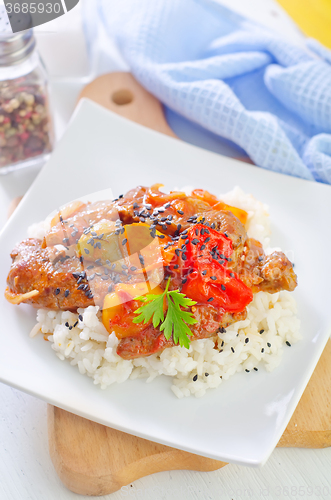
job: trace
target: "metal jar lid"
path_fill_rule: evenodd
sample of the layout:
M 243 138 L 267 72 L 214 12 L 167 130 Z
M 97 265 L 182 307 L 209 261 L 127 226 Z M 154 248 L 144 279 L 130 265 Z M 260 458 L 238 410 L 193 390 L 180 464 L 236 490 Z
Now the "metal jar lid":
M 0 5 L 0 66 L 10 66 L 21 62 L 31 54 L 35 47 L 35 40 L 32 28 L 24 30 L 17 33 L 13 33 L 8 17 L 6 10 L 4 5 Z M 22 14 L 19 20 L 15 18 L 15 22 L 19 21 L 23 29 L 31 25 L 31 18 L 29 15 Z

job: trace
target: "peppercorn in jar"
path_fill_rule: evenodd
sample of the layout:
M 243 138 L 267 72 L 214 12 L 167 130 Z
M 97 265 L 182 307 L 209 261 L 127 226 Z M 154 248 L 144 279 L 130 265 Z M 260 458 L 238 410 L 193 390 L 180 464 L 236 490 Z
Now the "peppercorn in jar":
M 0 175 L 16 169 L 45 161 L 52 148 L 53 136 L 51 119 L 48 100 L 46 71 L 35 48 L 35 41 L 32 29 L 16 33 L 1 32 L 0 28 Z

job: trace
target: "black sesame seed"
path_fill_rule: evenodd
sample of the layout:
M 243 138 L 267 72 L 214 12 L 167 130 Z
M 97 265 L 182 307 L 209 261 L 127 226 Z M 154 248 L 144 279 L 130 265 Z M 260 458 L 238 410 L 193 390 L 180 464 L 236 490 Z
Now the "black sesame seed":
M 201 246 L 201 251 L 203 251 L 206 247 L 204 244 Z
M 230 275 L 233 279 L 235 276 L 235 274 L 231 272 Z
M 234 354 L 235 352 L 235 351 L 233 347 L 231 347 L 231 350 Z
M 64 244 L 67 244 L 69 242 L 69 238 L 65 237 L 66 238 L 62 238 L 64 239 L 62 240 Z
M 174 269 L 178 269 L 179 267 L 179 266 L 177 263 L 175 266 L 174 264 Z
M 261 351 L 261 353 L 264 353 L 264 348 L 262 348 Z
M 135 271 L 138 269 L 134 266 L 131 266 L 130 269 L 131 271 Z
M 291 343 L 288 341 L 286 341 L 286 345 L 291 346 Z
M 258 259 L 259 262 L 263 261 L 263 256 L 259 256 Z
M 197 227 L 195 231 L 196 236 L 200 235 L 199 234 L 199 231 Z
M 265 333 L 264 332 L 264 329 L 262 329 L 258 332 L 261 334 Z
M 212 296 L 211 298 L 208 299 L 207 302 L 212 302 L 214 300 Z
M 65 325 L 68 329 L 69 326 L 69 323 L 67 322 L 66 321 Z
M 123 246 L 126 245 L 127 241 L 128 241 L 126 237 L 125 239 L 122 240 L 122 244 Z
M 83 321 L 83 316 L 80 314 L 78 317 L 81 322 Z
M 177 210 L 178 214 L 183 215 L 184 215 L 184 212 L 181 210 Z
M 168 202 L 164 205 L 164 208 L 169 208 L 171 204 L 172 203 Z
M 205 239 L 205 243 L 209 242 L 210 241 L 210 237 L 208 237 Z M 206 229 L 205 232 L 207 231 Z
M 186 261 L 187 259 L 187 257 L 185 253 L 182 253 L 182 257 L 181 255 L 183 261 Z
M 226 289 L 226 287 L 222 284 L 221 283 L 221 288 L 224 292 Z
M 109 294 L 112 290 L 113 288 L 113 285 L 109 285 L 108 290 Z
M 206 372 L 205 375 L 205 377 L 208 377 L 209 375 L 210 374 Z
M 88 249 L 84 248 L 84 252 L 87 254 L 89 254 L 90 253 Z
M 250 371 L 251 370 L 245 369 L 245 370 L 248 374 Z
M 200 273 L 204 276 L 207 274 L 207 270 L 205 270 Z
M 122 194 L 118 196 L 119 199 L 123 198 L 124 195 Z
M 192 242 L 193 245 L 197 245 L 198 242 L 199 244 L 199 240 L 197 239 L 193 239 Z
M 78 325 L 78 321 L 76 321 L 73 326 L 74 327 L 76 327 Z
M 253 370 L 258 371 L 258 368 L 256 367 L 253 368 L 255 369 Z
M 182 284 L 185 284 L 187 282 L 187 278 L 185 278 L 182 280 Z
M 267 343 L 267 345 L 270 349 L 271 346 L 271 343 Z
M 211 276 L 210 279 L 215 281 L 216 279 L 217 281 L 217 277 L 215 276 Z
M 245 338 L 245 343 L 248 343 L 249 342 L 249 338 Z
M 142 255 L 139 255 L 139 258 L 140 262 L 144 268 L 145 262 L 144 264 L 144 259 Z
M 77 290 L 81 290 L 85 289 L 85 284 L 80 284 L 77 288 Z
M 194 383 L 196 380 L 197 382 L 198 377 L 197 373 L 193 378 Z
M 139 208 L 139 206 L 135 201 L 133 204 L 133 208 L 135 209 Z
M 65 297 L 68 297 L 70 293 L 71 292 L 67 289 L 64 294 Z
M 201 236 L 203 236 L 205 232 L 205 230 L 203 227 L 200 232 Z

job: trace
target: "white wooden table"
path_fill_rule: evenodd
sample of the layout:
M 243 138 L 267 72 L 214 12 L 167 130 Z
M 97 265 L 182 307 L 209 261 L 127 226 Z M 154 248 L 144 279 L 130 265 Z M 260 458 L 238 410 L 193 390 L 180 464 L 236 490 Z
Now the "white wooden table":
M 141 479 L 104 499 L 118 500 L 126 497 L 134 499 L 152 500 L 227 499 L 231 500 L 258 499 L 307 499 L 331 498 L 331 449 L 317 450 L 295 449 L 276 449 L 265 466 L 260 469 L 228 465 L 218 471 L 206 473 L 186 471 L 164 472 Z M 72 500 L 80 497 L 64 488 L 53 468 L 48 451 L 46 416 L 46 403 L 0 383 L 0 500 Z M 74 108 L 78 93 L 89 71 L 81 24 L 81 14 L 79 6 L 65 16 L 37 29 L 38 46 L 51 75 L 51 89 L 57 136 L 61 136 Z M 227 5 L 277 30 L 298 43 L 302 41 L 300 33 L 274 0 L 221 0 Z M 38 173 L 35 168 L 0 177 L 0 228 L 5 224 L 9 204 L 13 198 L 25 193 Z M 125 66 L 116 59 L 113 70 L 122 70 Z

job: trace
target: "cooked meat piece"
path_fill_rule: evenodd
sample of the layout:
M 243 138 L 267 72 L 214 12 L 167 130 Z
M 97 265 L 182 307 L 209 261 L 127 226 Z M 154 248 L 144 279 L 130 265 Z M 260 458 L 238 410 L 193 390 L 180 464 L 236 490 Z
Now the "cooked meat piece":
M 264 291 L 271 293 L 275 293 L 281 290 L 293 291 L 297 285 L 297 278 L 294 272 L 292 263 L 288 259 L 283 252 L 278 251 L 266 256 L 261 243 L 254 239 L 247 239 L 244 251 L 235 270 L 239 275 L 240 279 L 255 292 Z
M 67 246 L 75 244 L 85 229 L 89 228 L 92 225 L 104 219 L 115 221 L 118 217 L 118 213 L 116 205 L 114 202 L 106 201 L 97 201 L 99 202 L 85 204 L 81 210 L 66 218 L 61 217 L 59 222 L 54 225 L 46 235 L 46 240 L 47 246 L 50 246 L 58 244 L 64 244 Z
M 163 193 L 156 188 L 160 185 L 156 185 L 149 188 L 145 188 L 140 186 L 130 191 L 117 203 L 117 207 L 120 218 L 124 224 L 130 224 L 134 222 L 144 221 L 148 224 L 155 225 L 156 229 L 162 233 L 172 236 L 184 230 L 192 225 L 190 218 L 195 216 L 199 213 L 204 211 L 210 209 L 210 205 L 194 197 L 188 196 L 181 192 L 170 192 L 170 194 Z
M 74 311 L 78 308 L 84 308 L 90 305 L 97 305 L 102 306 L 104 298 L 108 292 L 108 288 L 111 283 L 125 281 L 125 276 L 110 271 L 106 268 L 92 265 L 93 269 L 87 269 L 91 263 L 87 263 L 87 267 L 75 256 L 69 257 L 63 256 L 62 251 L 58 252 L 52 247 L 42 248 L 42 242 L 37 239 L 27 239 L 16 246 L 11 254 L 13 261 L 7 280 L 8 287 L 6 291 L 6 298 L 11 302 L 24 302 L 34 306 L 58 310 L 70 310 Z M 130 283 L 141 280 L 139 276 L 133 276 Z M 33 291 L 40 292 L 28 296 L 24 299 L 25 294 L 29 294 Z
M 117 348 L 117 354 L 126 359 L 132 359 L 143 356 L 154 354 L 175 345 L 171 336 L 168 341 L 162 333 L 150 325 L 138 335 L 121 339 Z M 191 325 L 190 328 L 193 334 L 190 338 L 192 340 L 207 338 L 215 336 L 220 328 L 224 328 L 237 321 L 244 320 L 247 314 L 246 310 L 235 314 L 223 313 L 209 305 L 197 305 L 192 315 L 199 321 L 195 325 Z
M 297 278 L 294 272 L 292 264 L 283 252 L 277 251 L 266 257 L 263 263 L 261 271 L 261 276 L 263 280 L 258 286 L 259 289 L 270 293 L 274 293 L 281 290 L 293 291 L 297 285 Z

